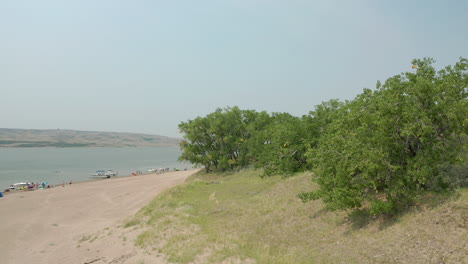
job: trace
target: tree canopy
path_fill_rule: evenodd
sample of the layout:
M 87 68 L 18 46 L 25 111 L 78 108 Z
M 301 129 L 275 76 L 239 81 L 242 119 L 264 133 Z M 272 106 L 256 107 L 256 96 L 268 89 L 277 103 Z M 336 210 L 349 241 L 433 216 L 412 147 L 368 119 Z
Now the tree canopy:
M 463 148 L 462 135 L 467 133 L 467 115 L 468 111 L 467 96 L 468 79 L 467 74 L 467 60 L 462 59 L 453 67 L 448 67 L 438 72 L 432 67 L 433 59 L 413 60 L 417 72 L 409 72 L 389 78 L 382 86 L 379 82 L 375 91 L 366 89 L 352 101 L 347 103 L 330 124 L 321 138 L 317 148 L 311 148 L 307 154 L 310 162 L 314 164 L 314 170 L 320 189 L 315 192 L 300 195 L 304 200 L 322 198 L 331 209 L 358 208 L 368 204 L 372 213 L 392 212 L 409 204 L 420 191 L 429 189 L 442 168 L 447 165 L 461 162 Z
M 392 212 L 408 205 L 421 191 L 450 188 L 452 179 L 440 175 L 446 175 L 449 167 L 463 162 L 466 151 L 466 138 L 468 126 L 468 61 L 463 58 L 453 66 L 448 66 L 437 72 L 433 66 L 434 60 L 427 58 L 413 61 L 413 70 L 387 79 L 384 84 L 378 82 L 375 90 L 366 89 L 351 101 L 330 100 L 319 105 L 307 115 L 298 117 L 285 113 L 269 113 L 250 110 L 242 110 L 237 107 L 218 109 L 204 117 L 180 123 L 179 127 L 184 136 L 181 146 L 183 152 L 179 159 L 189 161 L 195 165 L 203 165 L 207 172 L 233 170 L 253 165 L 264 170 L 264 176 L 276 174 L 289 175 L 298 171 L 313 170 L 319 190 L 298 195 L 305 201 L 312 199 L 322 199 L 330 209 L 360 208 L 367 205 L 374 214 Z
M 180 123 L 179 128 L 184 135 L 184 139 L 181 143 L 182 155 L 178 158 L 181 160 L 186 160 L 197 166 L 200 165 L 204 166 L 207 172 L 233 170 L 239 167 L 246 167 L 249 163 L 249 149 L 247 144 L 254 131 L 261 131 L 268 121 L 268 115 L 264 112 L 259 113 L 251 110 L 241 110 L 237 107 L 231 107 L 233 108 L 219 109 L 205 117 L 198 117 L 195 119 Z

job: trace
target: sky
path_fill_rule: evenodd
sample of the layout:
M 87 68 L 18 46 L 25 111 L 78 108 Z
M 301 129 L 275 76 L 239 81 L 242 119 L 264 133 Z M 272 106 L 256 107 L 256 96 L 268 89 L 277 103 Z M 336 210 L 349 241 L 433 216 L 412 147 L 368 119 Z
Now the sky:
M 126 0 L 0 0 L 0 128 L 63 129 L 144 133 L 179 137 L 178 124 L 229 106 L 270 112 L 286 112 L 298 116 L 306 114 L 320 103 L 332 99 L 351 100 L 365 88 L 374 88 L 377 81 L 411 70 L 411 59 L 429 57 L 437 61 L 435 66 L 439 68 L 456 63 L 460 57 L 468 58 L 468 1 L 449 0 L 445 1 L 420 0 L 400 1 L 357 0 L 353 1 L 319 0 L 189 0 Z

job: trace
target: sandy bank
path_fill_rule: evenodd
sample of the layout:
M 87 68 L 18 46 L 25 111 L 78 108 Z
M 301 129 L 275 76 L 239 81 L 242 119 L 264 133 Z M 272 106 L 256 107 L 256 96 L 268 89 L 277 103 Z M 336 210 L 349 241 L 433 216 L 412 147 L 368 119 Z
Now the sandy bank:
M 133 247 L 132 234 L 127 234 L 128 240 L 124 237 L 123 231 L 117 228 L 124 220 L 133 215 L 159 193 L 164 190 L 181 183 L 197 170 L 170 172 L 158 175 L 152 174 L 129 177 L 122 177 L 107 180 L 86 182 L 30 192 L 20 192 L 8 195 L 0 199 L 0 263 L 96 263 L 134 263 L 143 261 L 148 257 L 141 255 L 140 250 Z M 152 259 L 150 263 L 156 263 L 157 259 Z

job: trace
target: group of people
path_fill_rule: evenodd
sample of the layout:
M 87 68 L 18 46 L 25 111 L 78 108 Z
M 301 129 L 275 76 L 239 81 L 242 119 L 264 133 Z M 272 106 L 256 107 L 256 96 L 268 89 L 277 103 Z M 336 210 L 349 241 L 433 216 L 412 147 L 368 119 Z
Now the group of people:
M 161 173 L 167 172 L 171 169 L 167 168 L 161 168 L 156 172 L 160 174 Z
M 32 190 L 49 188 L 54 187 L 50 185 L 49 186 L 47 182 L 35 183 L 31 183 L 27 182 L 26 184 L 23 184 L 19 186 L 10 185 L 10 187 L 9 188 L 4 190 L 3 192 L 9 192 L 13 190 Z
M 161 168 L 157 169 L 151 169 L 146 172 L 152 173 L 163 174 L 161 173 L 167 172 L 171 169 L 169 168 Z M 140 170 L 136 170 L 136 172 L 131 174 L 134 176 L 139 175 L 143 175 L 144 173 Z M 176 170 L 175 168 L 174 170 Z

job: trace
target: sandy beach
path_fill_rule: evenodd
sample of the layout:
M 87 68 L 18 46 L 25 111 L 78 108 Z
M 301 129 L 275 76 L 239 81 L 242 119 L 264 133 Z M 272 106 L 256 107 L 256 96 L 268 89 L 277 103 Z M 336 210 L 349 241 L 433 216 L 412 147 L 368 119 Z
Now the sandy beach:
M 169 172 L 162 174 L 153 174 L 116 178 L 55 187 L 50 189 L 12 193 L 0 199 L 0 263 L 9 264 L 35 263 L 39 264 L 68 263 L 93 264 L 108 263 L 165 263 L 164 257 L 146 253 L 143 249 L 134 247 L 134 239 L 138 235 L 138 231 L 122 228 L 123 223 L 132 216 L 162 191 L 184 182 L 186 178 L 199 170 Z

